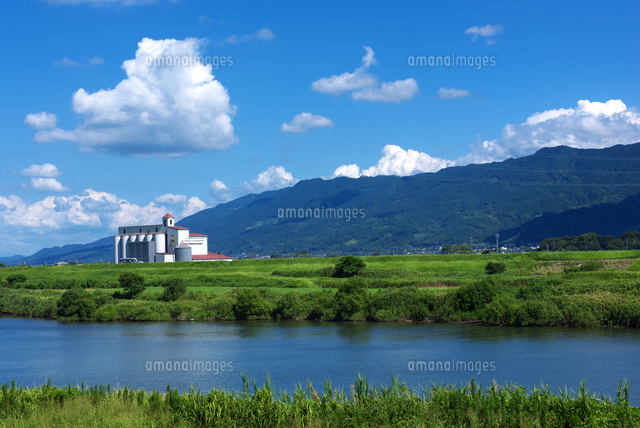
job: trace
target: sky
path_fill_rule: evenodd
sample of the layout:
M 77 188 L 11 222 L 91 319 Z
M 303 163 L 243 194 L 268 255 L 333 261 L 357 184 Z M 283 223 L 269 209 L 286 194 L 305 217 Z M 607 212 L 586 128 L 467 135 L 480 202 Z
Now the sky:
M 180 218 L 248 194 L 289 187 L 305 179 L 386 175 L 404 176 L 472 163 L 483 163 L 531 154 L 543 147 L 565 145 L 581 148 L 599 148 L 640 142 L 640 6 L 636 1 L 440 2 L 343 2 L 112 0 L 28 0 L 3 3 L 0 24 L 5 35 L 0 62 L 1 155 L 0 160 L 0 224 L 10 237 L 0 247 L 0 256 L 29 255 L 44 247 L 89 242 L 115 234 L 119 225 L 156 224 L 167 211 Z

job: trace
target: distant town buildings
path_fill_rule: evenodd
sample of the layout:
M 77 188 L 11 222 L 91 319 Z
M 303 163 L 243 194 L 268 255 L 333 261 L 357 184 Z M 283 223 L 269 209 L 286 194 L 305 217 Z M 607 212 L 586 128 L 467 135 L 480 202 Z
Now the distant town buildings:
M 231 257 L 208 252 L 208 236 L 197 233 L 190 233 L 188 228 L 174 225 L 175 218 L 168 212 L 162 219 L 162 224 L 150 225 L 124 226 L 118 227 L 118 234 L 114 236 L 114 263 L 140 262 L 149 263 L 158 263 L 180 261 L 232 261 Z

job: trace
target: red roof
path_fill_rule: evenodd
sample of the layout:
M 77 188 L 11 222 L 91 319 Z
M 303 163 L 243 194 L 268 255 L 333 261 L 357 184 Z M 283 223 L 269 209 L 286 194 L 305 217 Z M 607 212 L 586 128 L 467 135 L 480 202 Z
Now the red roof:
M 205 255 L 192 255 L 192 260 L 231 260 L 232 258 L 228 256 L 223 255 L 209 252 Z
M 208 235 L 197 233 L 190 233 L 189 236 L 192 237 L 190 236 L 197 237 L 205 237 Z
M 168 226 L 171 228 L 183 230 L 188 230 L 188 228 L 179 226 Z
M 164 214 L 166 215 L 161 218 L 165 219 L 170 218 L 174 218 L 170 213 L 166 213 L 168 214 Z

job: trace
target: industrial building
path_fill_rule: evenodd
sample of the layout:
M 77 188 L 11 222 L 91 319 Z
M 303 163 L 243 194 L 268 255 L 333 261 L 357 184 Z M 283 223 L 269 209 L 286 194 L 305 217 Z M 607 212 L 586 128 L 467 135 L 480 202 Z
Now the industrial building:
M 162 219 L 162 224 L 135 226 L 123 226 L 118 228 L 118 234 L 114 236 L 114 259 L 115 263 L 135 261 L 147 263 L 156 263 L 180 261 L 232 261 L 231 257 L 208 252 L 208 236 L 197 233 L 190 233 L 188 228 L 174 225 L 175 218 L 168 212 Z

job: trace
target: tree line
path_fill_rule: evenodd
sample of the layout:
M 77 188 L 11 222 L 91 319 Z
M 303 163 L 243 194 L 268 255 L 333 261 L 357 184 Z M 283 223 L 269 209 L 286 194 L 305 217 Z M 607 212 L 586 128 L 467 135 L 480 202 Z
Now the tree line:
M 542 241 L 539 248 L 540 251 L 591 251 L 614 250 L 640 250 L 640 233 L 635 231 L 630 231 L 624 233 L 617 238 L 609 235 L 605 236 L 601 236 L 594 233 L 587 233 L 577 236 L 551 237 Z

